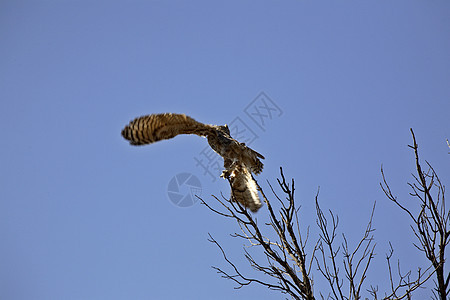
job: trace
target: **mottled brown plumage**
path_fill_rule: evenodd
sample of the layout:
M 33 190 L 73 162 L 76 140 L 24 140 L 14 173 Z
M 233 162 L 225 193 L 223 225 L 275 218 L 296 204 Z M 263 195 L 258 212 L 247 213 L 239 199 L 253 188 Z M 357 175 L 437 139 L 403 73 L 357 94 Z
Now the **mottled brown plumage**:
M 178 114 L 167 113 L 163 114 L 155 114 L 139 117 L 130 122 L 122 131 L 122 136 L 129 141 L 131 145 L 143 145 L 153 143 L 162 140 L 172 138 L 179 134 L 196 134 L 201 136 L 205 136 L 214 132 L 213 126 L 200 123 L 189 117 L 183 114 Z
M 183 114 L 163 113 L 165 114 L 153 114 L 137 118 L 129 123 L 122 131 L 122 136 L 129 141 L 131 145 L 142 145 L 149 144 L 166 139 L 170 139 L 179 134 L 194 134 L 206 137 L 212 149 L 224 158 L 224 165 L 225 169 L 221 176 L 230 179 L 233 198 L 246 207 L 255 212 L 261 207 L 261 202 L 258 196 L 256 183 L 252 177 L 250 171 L 258 175 L 263 170 L 263 163 L 259 160 L 264 158 L 262 155 L 248 147 L 244 143 L 240 143 L 231 137 L 230 132 L 227 125 L 223 126 L 218 126 L 205 124 L 198 122 L 192 118 Z

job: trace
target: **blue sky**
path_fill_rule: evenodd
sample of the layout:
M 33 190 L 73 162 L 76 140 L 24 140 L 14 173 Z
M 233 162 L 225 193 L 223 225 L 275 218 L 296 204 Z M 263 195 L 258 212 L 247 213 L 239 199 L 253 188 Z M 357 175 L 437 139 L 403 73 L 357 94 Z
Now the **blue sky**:
M 195 136 L 185 136 L 145 147 L 131 147 L 120 137 L 120 131 L 131 119 L 144 114 L 167 112 L 185 113 L 204 123 L 225 124 L 238 117 L 257 137 L 250 145 L 266 157 L 264 172 L 257 178 L 269 195 L 266 180 L 274 183 L 281 165 L 287 177 L 296 179 L 298 203 L 302 205 L 302 226 L 314 228 L 314 197 L 320 185 L 320 204 L 340 216 L 342 230 L 355 242 L 365 227 L 373 202 L 377 202 L 374 222 L 378 253 L 366 283 L 384 287 L 386 274 L 384 255 L 390 240 L 406 269 L 426 265 L 426 260 L 412 247 L 408 219 L 385 198 L 379 186 L 381 163 L 399 200 L 409 201 L 407 181 L 414 169 L 409 128 L 415 129 L 422 157 L 430 162 L 447 185 L 450 179 L 450 158 L 445 141 L 450 135 L 450 1 L 284 1 L 227 1 L 48 1 L 1 1 L 0 8 L 0 120 L 3 137 L 0 159 L 0 298 L 5 299 L 231 299 L 279 299 L 279 294 L 258 286 L 252 286 L 236 291 L 232 283 L 220 278 L 210 265 L 227 267 L 217 248 L 206 240 L 209 232 L 227 248 L 231 257 L 241 265 L 242 242 L 231 240 L 228 234 L 238 230 L 234 223 L 213 214 L 202 205 L 180 208 L 169 201 L 167 190 L 170 179 L 185 171 L 199 179 L 205 201 L 215 204 L 211 194 L 229 193 L 229 188 L 223 180 L 212 181 L 194 161 L 206 144 L 206 140 Z M 245 112 L 262 91 L 281 111 L 267 119 L 264 128 L 259 127 Z M 327 290 L 317 275 L 315 293 Z M 257 215 L 263 221 L 267 213 L 264 206 Z

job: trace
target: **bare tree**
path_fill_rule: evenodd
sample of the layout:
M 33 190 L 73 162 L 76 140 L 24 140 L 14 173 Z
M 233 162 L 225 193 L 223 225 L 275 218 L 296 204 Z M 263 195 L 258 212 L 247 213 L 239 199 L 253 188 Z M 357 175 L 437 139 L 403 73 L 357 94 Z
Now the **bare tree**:
M 339 218 L 330 210 L 324 214 L 318 202 L 318 192 L 315 197 L 316 212 L 317 238 L 310 242 L 310 227 L 300 221 L 300 207 L 296 205 L 294 194 L 295 189 L 294 180 L 288 182 L 280 167 L 280 177 L 277 181 L 284 197 L 279 197 L 270 183 L 266 182 L 276 200 L 275 207 L 257 183 L 257 185 L 266 205 L 269 222 L 259 223 L 256 217 L 248 212 L 241 204 L 233 199 L 233 195 L 229 198 L 212 196 L 221 204 L 221 209 L 215 208 L 200 198 L 201 202 L 217 214 L 237 222 L 241 232 L 234 232 L 231 236 L 245 241 L 244 256 L 257 275 L 251 276 L 247 274 L 228 257 L 222 245 L 210 235 L 210 241 L 219 248 L 225 260 L 231 268 L 231 272 L 219 267 L 213 267 L 222 277 L 231 280 L 237 284 L 236 289 L 255 283 L 280 292 L 289 296 L 293 299 L 362 299 L 364 293 L 375 299 L 411 299 L 413 292 L 420 287 L 434 274 L 438 275 L 437 292 L 445 298 L 448 293 L 449 274 L 444 280 L 444 251 L 448 241 L 448 230 L 449 214 L 445 209 L 444 198 L 444 189 L 431 166 L 429 173 L 423 173 L 418 162 L 417 146 L 414 140 L 419 175 L 416 179 L 419 184 L 410 184 L 414 191 L 413 195 L 422 201 L 421 211 L 418 217 L 414 217 L 412 213 L 398 202 L 389 189 L 382 170 L 384 183 L 382 187 L 387 196 L 409 214 L 418 226 L 414 232 L 419 239 L 421 247 L 432 263 L 430 267 L 424 270 L 418 269 L 413 277 L 411 271 L 401 272 L 399 262 L 396 269 L 392 262 L 394 251 L 392 245 L 386 256 L 390 286 L 390 292 L 378 293 L 378 286 L 368 286 L 366 282 L 370 266 L 374 259 L 376 246 L 372 222 L 375 210 L 374 204 L 369 220 L 361 238 L 352 241 L 347 235 L 338 232 Z M 326 293 L 323 289 L 315 296 L 313 275 L 323 277 L 329 288 Z M 438 186 L 438 201 L 434 202 L 429 194 L 432 186 Z M 264 260 L 258 259 L 247 248 L 262 250 Z M 436 242 L 440 248 L 436 254 Z M 431 178 L 431 183 L 426 181 Z
M 201 199 L 202 203 L 221 216 L 234 219 L 238 224 L 242 232 L 232 234 L 232 236 L 246 240 L 253 246 L 258 246 L 262 248 L 267 259 L 264 263 L 256 261 L 250 253 L 244 248 L 246 258 L 252 267 L 273 280 L 269 281 L 251 278 L 243 274 L 233 262 L 229 260 L 220 244 L 210 235 L 210 241 L 217 245 L 221 251 L 225 259 L 231 266 L 235 273 L 231 274 L 218 267 L 213 267 L 225 278 L 232 280 L 238 284 L 237 289 L 255 282 L 274 290 L 278 290 L 289 295 L 294 299 L 314 299 L 311 279 L 310 275 L 312 263 L 312 258 L 307 262 L 306 249 L 307 238 L 303 241 L 300 231 L 298 209 L 295 205 L 294 190 L 294 179 L 289 186 L 286 181 L 281 168 L 281 179 L 277 180 L 287 197 L 283 200 L 274 193 L 281 205 L 278 217 L 263 190 L 257 186 L 265 201 L 271 222 L 263 225 L 257 223 L 257 219 L 245 209 L 240 203 L 222 196 L 222 200 L 216 197 L 214 198 L 221 203 L 226 212 L 221 212 L 213 208 Z M 267 226 L 273 229 L 277 236 L 277 240 L 271 240 L 263 231 Z M 270 189 L 274 190 L 269 183 Z
M 436 299 L 446 300 L 450 292 L 449 285 L 450 277 L 450 273 L 446 273 L 444 268 L 445 260 L 445 250 L 450 241 L 450 211 L 446 209 L 445 202 L 445 189 L 434 169 L 428 161 L 425 161 L 428 170 L 423 171 L 419 158 L 418 146 L 416 140 L 413 130 L 411 129 L 413 144 L 408 146 L 414 150 L 415 159 L 416 175 L 413 174 L 413 182 L 408 183 L 411 189 L 410 196 L 419 202 L 419 209 L 416 213 L 414 207 L 408 207 L 398 201 L 396 196 L 394 196 L 386 180 L 383 168 L 381 170 L 383 181 L 384 182 L 380 184 L 388 199 L 392 201 L 411 218 L 412 223 L 411 228 L 418 241 L 413 245 L 423 253 L 430 262 L 436 278 L 434 295 Z

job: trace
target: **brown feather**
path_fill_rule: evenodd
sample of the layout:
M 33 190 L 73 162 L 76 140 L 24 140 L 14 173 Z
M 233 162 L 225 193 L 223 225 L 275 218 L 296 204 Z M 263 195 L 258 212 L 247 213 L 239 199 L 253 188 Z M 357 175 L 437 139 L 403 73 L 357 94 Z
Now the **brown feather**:
M 211 131 L 212 126 L 198 122 L 192 118 L 183 114 L 163 113 L 165 114 L 155 114 L 139 117 L 130 122 L 121 132 L 122 136 L 129 141 L 131 145 L 142 145 L 149 144 L 166 139 L 170 139 L 180 134 L 196 134 L 202 136 L 206 136 Z

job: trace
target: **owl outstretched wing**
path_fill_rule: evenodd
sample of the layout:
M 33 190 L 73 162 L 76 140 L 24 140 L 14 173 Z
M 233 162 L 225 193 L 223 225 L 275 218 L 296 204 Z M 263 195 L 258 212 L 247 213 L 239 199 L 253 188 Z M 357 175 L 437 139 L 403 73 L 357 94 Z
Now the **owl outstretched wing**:
M 166 139 L 170 139 L 180 134 L 195 134 L 201 136 L 206 136 L 215 130 L 212 125 L 204 124 L 195 120 L 192 118 L 183 114 L 165 113 L 163 114 L 155 114 L 139 117 L 130 122 L 122 131 L 122 136 L 129 141 L 131 145 L 142 145 L 149 144 Z

